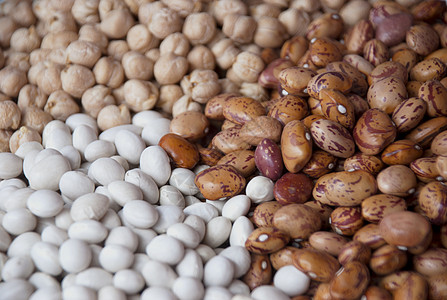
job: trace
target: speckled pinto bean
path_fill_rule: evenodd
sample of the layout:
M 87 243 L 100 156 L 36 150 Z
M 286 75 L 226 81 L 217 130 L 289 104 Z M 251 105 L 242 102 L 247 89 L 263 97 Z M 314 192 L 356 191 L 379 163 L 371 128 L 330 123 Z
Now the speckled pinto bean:
M 313 77 L 308 83 L 307 89 L 309 96 L 313 97 L 318 99 L 320 91 L 325 88 L 329 88 L 337 90 L 345 94 L 351 90 L 352 86 L 352 79 L 340 72 L 330 71 L 332 72 L 324 72 Z
M 305 239 L 309 237 L 313 232 L 320 230 L 322 223 L 317 210 L 303 204 L 294 203 L 282 207 L 275 212 L 273 218 L 273 226 L 287 233 L 292 239 Z
M 366 155 L 362 153 L 358 153 L 348 158 L 344 162 L 344 170 L 350 172 L 357 170 L 362 170 L 370 173 L 373 175 L 377 175 L 381 171 L 384 166 L 382 160 L 375 156 L 370 155 Z
M 308 103 L 302 98 L 297 96 L 291 95 L 287 95 L 280 98 L 269 110 L 268 115 L 269 116 L 279 121 L 282 125 L 286 125 L 288 123 L 293 120 L 301 120 L 308 115 L 309 111 Z
M 427 103 L 427 113 L 430 117 L 434 117 L 447 116 L 447 101 L 444 100 L 447 99 L 447 88 L 442 85 L 439 81 L 435 80 L 429 80 L 431 81 L 424 82 L 421 86 L 419 90 L 418 97 L 423 100 Z
M 318 147 L 335 156 L 336 157 L 347 158 L 353 155 L 355 151 L 355 146 L 354 141 L 351 135 L 348 130 L 339 123 L 331 120 L 317 120 L 311 124 L 310 130 L 314 141 Z
M 333 170 L 337 162 L 337 158 L 325 151 L 321 150 L 317 150 L 312 152 L 313 153 L 311 158 L 301 171 L 310 177 L 317 178 L 328 173 Z
M 445 130 L 437 135 L 433 140 L 431 144 L 431 149 L 434 155 L 435 154 L 441 156 L 447 156 L 447 130 Z
M 333 231 L 340 234 L 347 236 L 352 236 L 356 231 L 362 227 L 364 222 L 362 217 L 361 208 L 358 206 L 353 207 L 349 207 L 339 206 L 333 210 L 330 216 L 330 224 Z
M 433 224 L 440 225 L 444 225 L 447 221 L 447 186 L 439 182 L 430 182 L 424 186 L 421 190 L 419 194 L 418 201 L 420 208 L 425 215 Z
M 280 140 L 282 129 L 281 123 L 276 119 L 269 116 L 259 116 L 245 123 L 241 128 L 240 135 L 245 141 L 251 145 L 256 146 L 265 138 L 272 140 L 274 142 L 279 142 Z
M 237 124 L 242 125 L 258 116 L 265 115 L 265 109 L 260 102 L 252 98 L 246 97 L 232 97 L 226 101 L 223 105 L 223 114 L 226 119 L 231 121 Z
M 423 155 L 423 150 L 418 144 L 413 141 L 409 140 L 399 140 L 394 142 L 385 148 L 381 155 L 381 158 L 383 162 L 389 165 L 401 164 L 406 165 L 410 164 L 413 161 L 419 158 Z
M 273 216 L 276 211 L 280 208 L 282 207 L 282 205 L 276 201 L 270 201 L 266 202 L 263 202 L 257 206 L 254 210 L 253 214 L 252 219 L 255 225 L 259 227 L 272 226 L 273 226 Z
M 234 166 L 239 173 L 243 176 L 246 177 L 250 175 L 254 172 L 256 168 L 255 161 L 255 153 L 250 150 L 239 150 L 230 153 L 221 158 L 217 163 L 217 165 L 230 165 Z
M 269 284 L 271 281 L 273 276 L 272 267 L 268 255 L 264 254 L 263 255 L 259 254 L 251 253 L 251 264 L 249 269 L 242 279 L 248 286 L 252 290 L 257 287 L 263 285 Z
M 335 258 L 326 252 L 319 250 L 311 248 L 305 249 L 300 249 L 294 252 L 292 259 L 295 267 L 306 274 L 312 279 L 319 282 L 329 282 L 335 274 L 339 269 L 340 265 L 336 258 Z
M 357 261 L 352 261 L 354 262 L 349 262 L 342 266 L 342 268 L 336 273 L 334 277 L 329 283 L 329 287 L 330 295 L 336 299 L 358 299 L 365 292 L 370 281 L 370 273 L 366 265 L 362 263 Z
M 282 248 L 289 242 L 290 238 L 288 234 L 283 231 L 273 227 L 264 226 L 256 229 L 249 235 L 245 243 L 245 246 L 250 252 L 258 254 L 268 254 L 277 251 Z
M 347 97 L 340 92 L 336 90 L 330 89 L 324 89 L 320 91 L 319 98 L 322 112 L 324 116 L 328 119 L 336 122 L 349 129 L 352 129 L 355 123 L 355 113 L 353 104 L 349 101 Z
M 159 144 L 167 153 L 174 162 L 178 167 L 187 168 L 192 168 L 199 162 L 200 156 L 198 151 L 194 144 L 191 143 L 187 140 L 179 135 L 172 133 L 170 133 L 165 135 L 160 139 Z
M 295 173 L 301 170 L 311 157 L 312 153 L 312 139 L 310 134 L 307 129 L 302 122 L 297 120 L 293 120 L 286 125 L 283 130 L 281 138 L 281 151 L 284 164 L 286 168 L 289 172 Z
M 413 97 L 403 101 L 398 105 L 397 105 L 392 114 L 392 120 L 395 124 L 398 132 L 406 132 L 412 129 L 418 125 L 423 118 L 427 109 L 427 103 L 421 99 Z
M 316 75 L 316 72 L 310 69 L 301 67 L 294 66 L 285 69 L 281 71 L 278 75 L 278 79 L 280 84 L 282 88 L 290 94 L 300 96 L 307 96 L 307 90 L 306 90 L 308 82 L 312 77 Z
M 363 218 L 369 222 L 374 223 L 378 223 L 386 215 L 393 212 L 398 211 L 404 211 L 407 207 L 406 203 L 404 199 L 396 196 L 385 194 L 379 194 L 367 198 L 362 201 L 361 205 Z
M 260 142 L 256 148 L 254 156 L 256 166 L 261 173 L 265 176 L 275 181 L 279 179 L 283 172 L 284 166 L 281 154 L 281 150 L 277 144 L 271 140 L 266 138 Z

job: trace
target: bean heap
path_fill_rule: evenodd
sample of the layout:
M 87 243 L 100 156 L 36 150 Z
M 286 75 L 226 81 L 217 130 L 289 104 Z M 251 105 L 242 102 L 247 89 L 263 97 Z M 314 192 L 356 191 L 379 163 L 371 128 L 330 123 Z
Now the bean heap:
M 262 1 L 138 0 L 8 0 L 0 2 L 0 300 L 9 299 L 100 299 L 210 299 L 254 300 L 289 299 L 447 299 L 447 32 L 446 1 L 432 0 L 266 0 Z

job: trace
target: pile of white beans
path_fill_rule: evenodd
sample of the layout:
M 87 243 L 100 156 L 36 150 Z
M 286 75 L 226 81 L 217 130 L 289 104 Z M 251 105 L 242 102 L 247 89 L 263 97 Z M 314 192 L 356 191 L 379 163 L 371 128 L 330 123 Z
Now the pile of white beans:
M 111 128 L 98 135 L 97 121 L 85 114 L 73 114 L 65 122 L 54 120 L 46 126 L 42 135 L 42 143 L 30 142 L 22 144 L 15 154 L 5 152 L 0 155 L 0 299 L 65 300 L 164 299 L 232 299 L 236 300 L 253 299 L 284 299 L 307 292 L 310 279 L 291 265 L 276 271 L 273 286 L 261 286 L 251 291 L 241 278 L 251 266 L 251 256 L 244 246 L 246 238 L 254 229 L 247 215 L 252 204 L 273 199 L 273 182 L 266 177 L 256 176 L 247 184 L 246 195 L 239 195 L 225 201 L 204 200 L 194 182 L 195 174 L 208 166 L 197 166 L 194 171 L 181 168 L 172 169 L 169 157 L 157 144 L 160 138 L 169 131 L 170 120 L 155 111 L 143 111 L 134 116 L 131 124 Z

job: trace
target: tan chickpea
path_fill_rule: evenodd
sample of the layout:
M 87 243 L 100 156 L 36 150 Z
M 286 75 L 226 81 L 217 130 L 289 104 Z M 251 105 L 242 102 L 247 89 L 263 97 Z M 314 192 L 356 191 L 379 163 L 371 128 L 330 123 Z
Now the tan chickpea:
M 126 40 L 130 50 L 137 51 L 143 53 L 158 46 L 161 41 L 153 35 L 149 30 L 147 26 L 143 24 L 137 24 L 130 28 L 127 34 Z
M 176 32 L 167 36 L 160 44 L 159 51 L 160 49 L 160 55 L 163 55 L 167 53 L 173 53 L 178 56 L 182 56 L 186 57 L 190 49 L 190 45 L 188 40 L 185 35 L 180 32 Z
M 60 1 L 50 0 L 49 3 L 53 10 L 54 9 L 55 11 L 70 12 L 72 5 L 73 7 L 74 0 Z
M 24 85 L 19 92 L 17 104 L 20 109 L 25 109 L 26 107 L 33 106 L 40 108 L 43 108 L 45 105 L 48 97 L 40 88 L 35 85 L 29 84 Z
M 168 53 L 164 55 L 161 55 L 159 59 L 155 62 L 154 69 L 154 76 L 158 83 L 162 84 L 174 84 L 179 82 L 183 77 L 186 73 L 188 69 L 188 63 L 185 57 L 177 56 L 172 53 Z
M 261 102 L 266 101 L 269 99 L 269 94 L 267 90 L 257 83 L 254 83 L 242 82 L 238 91 L 241 95 L 252 98 L 256 100 Z
M 195 101 L 204 104 L 212 97 L 216 95 L 220 92 L 221 88 L 218 80 L 218 76 L 216 72 L 212 70 L 202 70 L 196 69 L 188 75 L 184 76 L 180 83 L 183 91 L 186 95 L 191 95 L 191 98 Z
M 278 6 L 266 3 L 262 3 L 257 5 L 252 5 L 249 7 L 250 15 L 254 17 L 257 21 L 258 20 L 263 17 L 266 17 L 277 18 L 281 12 L 281 10 Z
M 62 87 L 61 77 L 61 73 L 63 66 L 49 61 L 45 61 L 38 64 L 43 64 L 42 70 L 36 74 L 37 78 L 36 79 L 37 86 L 46 94 L 48 95 L 57 90 L 61 89 Z M 28 78 L 31 78 L 30 73 L 32 69 L 31 67 Z
M 349 26 L 353 26 L 359 21 L 363 19 L 368 19 L 370 9 L 371 5 L 368 1 L 362 0 L 353 0 L 351 1 L 347 1 L 345 5 L 340 9 L 340 15 L 345 23 L 345 24 Z
M 175 117 L 180 114 L 187 111 L 196 111 L 201 112 L 202 110 L 202 106 L 197 102 L 193 101 L 191 97 L 188 95 L 184 95 L 175 102 L 172 108 L 172 116 Z
M 42 72 L 46 67 L 46 63 L 45 65 L 46 59 L 45 59 L 41 61 L 40 61 L 35 64 L 31 65 L 31 66 L 27 73 L 28 82 L 32 84 L 37 85 L 37 81 L 39 77 L 40 72 Z
M 145 25 L 149 25 L 151 21 L 154 14 L 159 10 L 166 7 L 161 1 L 155 1 L 153 2 L 145 3 L 140 6 L 138 12 L 138 18 L 139 22 Z
M 35 107 L 28 107 L 23 110 L 22 109 L 21 122 L 21 126 L 27 126 L 35 130 L 40 134 L 42 134 L 44 128 L 49 122 L 53 120 L 52 116 L 47 112 L 46 112 L 42 109 Z
M 108 13 L 101 21 L 100 28 L 109 38 L 114 39 L 120 39 L 125 37 L 128 31 L 134 24 L 134 20 L 130 12 L 126 9 L 121 9 L 117 10 L 113 10 Z
M 258 21 L 258 25 L 254 37 L 254 41 L 258 46 L 266 48 L 271 48 L 280 47 L 283 43 L 287 37 L 286 29 L 282 23 L 278 19 L 271 17 L 261 17 Z
M 3 67 L 5 63 L 5 59 L 6 61 L 5 56 L 3 51 L 0 47 L 0 68 L 4 68 Z
M 32 26 L 28 28 L 20 28 L 15 31 L 12 35 L 10 39 L 10 47 L 14 50 L 20 52 L 26 52 L 28 53 L 35 49 L 39 48 L 41 41 L 41 39 L 37 33 L 35 28 L 36 27 Z
M 63 65 L 65 65 L 67 61 L 67 58 L 66 49 L 62 48 L 58 48 L 56 49 L 52 49 L 48 55 L 47 58 L 47 60 L 56 64 Z
M 84 66 L 88 68 L 92 68 L 101 56 L 101 49 L 92 42 L 82 40 L 78 40 L 73 42 L 67 47 L 66 51 L 67 63 L 77 64 Z
M 23 143 L 35 141 L 40 143 L 42 142 L 41 135 L 35 130 L 27 126 L 22 126 L 14 132 L 10 138 L 9 143 L 9 148 L 12 153 L 15 153 L 18 149 Z
M 61 90 L 59 90 L 50 94 L 48 98 L 47 102 L 44 108 L 44 111 L 49 113 L 54 119 L 64 121 L 71 115 L 80 112 L 80 108 L 76 101 L 67 93 Z
M 209 48 L 205 46 L 201 45 L 195 45 L 188 54 L 187 58 L 189 65 L 189 70 L 192 71 L 196 69 L 201 69 L 214 70 L 215 68 L 215 58 L 213 54 Z
M 17 1 L 15 4 L 14 8 L 8 13 L 18 25 L 24 27 L 28 27 L 36 23 L 36 17 L 32 9 L 31 1 Z
M 234 43 L 231 39 L 223 39 L 211 46 L 211 50 L 215 56 L 217 65 L 221 68 L 225 70 L 229 69 L 235 61 L 237 56 L 241 51 L 241 50 L 236 47 Z
M 91 23 L 100 23 L 99 11 L 98 13 L 99 0 L 93 0 L 95 1 L 87 0 L 75 0 L 72 7 L 71 12 L 77 23 L 82 24 L 80 25 Z
M 51 51 L 50 49 L 45 49 L 39 48 L 32 51 L 29 56 L 29 62 L 31 66 L 36 65 L 36 64 L 45 60 L 46 60 Z
M 201 44 L 205 44 L 209 42 L 214 36 L 216 32 L 216 23 L 213 17 L 209 14 L 205 12 L 198 13 L 194 13 L 187 16 L 184 22 L 182 32 L 189 40 L 193 45 Z
M 132 79 L 149 80 L 152 78 L 153 74 L 154 63 L 148 58 L 144 55 L 139 52 L 135 51 L 130 51 L 123 55 L 122 64 L 125 74 L 128 79 Z
M 79 40 L 90 42 L 92 43 L 100 49 L 103 54 L 107 53 L 108 41 L 109 43 L 107 36 L 100 30 L 98 25 L 88 24 L 82 26 L 79 30 Z
M 309 13 L 312 13 L 316 11 L 320 8 L 320 1 L 308 0 L 291 0 L 290 7 L 298 9 L 301 9 Z
M 179 85 L 164 85 L 160 87 L 160 92 L 159 99 L 156 104 L 156 107 L 161 109 L 161 110 L 170 114 L 172 114 L 172 108 L 174 104 L 178 99 L 184 95 L 182 89 Z
M 126 41 L 122 40 L 113 40 L 115 41 L 110 41 L 107 50 L 108 55 L 119 61 L 121 61 L 122 58 L 124 54 L 128 52 L 130 49 Z
M 74 64 L 72 65 L 68 65 L 65 69 L 61 71 L 61 77 L 60 75 L 62 85 L 62 89 L 74 97 L 79 98 L 81 97 L 85 90 L 91 87 L 95 84 L 95 78 L 93 72 L 89 69 L 83 66 Z
M 27 77 L 25 72 L 13 66 L 5 66 L 0 72 L 0 91 L 6 95 L 10 97 L 17 97 L 21 88 L 28 83 Z
M 153 61 L 154 61 L 154 62 L 158 60 L 160 56 L 160 52 L 159 48 L 156 48 L 152 49 L 146 52 L 145 55 L 147 57 Z
M 111 88 L 116 88 L 122 85 L 124 78 L 124 70 L 120 62 L 116 60 L 111 57 L 101 57 L 93 68 L 93 73 L 95 77 L 96 82 L 99 84 L 105 85 Z
M 183 23 L 183 21 L 176 11 L 166 7 L 158 10 L 153 15 L 151 21 L 148 26 L 150 32 L 156 37 L 160 39 L 165 39 L 168 35 L 181 30 Z
M 163 3 L 168 7 L 173 10 L 174 10 L 183 18 L 192 13 L 198 12 L 203 10 L 203 5 L 202 1 L 190 0 L 184 1 L 186 0 L 162 0 Z
M 111 12 L 115 10 L 124 10 L 128 9 L 124 1 L 118 0 L 100 0 L 99 2 L 98 9 L 99 15 L 101 20 L 102 20 Z
M 9 144 L 10 139 L 13 133 L 13 131 L 12 130 L 0 129 L 0 152 L 11 152 Z
M 222 30 L 224 34 L 237 43 L 244 44 L 252 42 L 257 25 L 256 21 L 253 17 L 236 14 L 227 14 L 224 19 Z
M 112 95 L 111 89 L 103 85 L 96 85 L 91 88 L 87 89 L 83 94 L 81 100 L 82 106 L 86 113 L 87 113 L 94 118 L 97 118 L 99 111 L 106 106 L 109 105 L 115 104 L 115 99 Z
M 121 86 L 112 90 L 112 95 L 115 99 L 116 105 L 120 105 L 125 103 L 124 89 L 124 85 L 121 85 Z
M 42 38 L 41 44 L 41 48 L 46 49 L 52 49 L 65 48 L 72 42 L 76 41 L 79 37 L 77 32 L 71 31 L 61 31 L 57 32 L 53 32 L 49 33 Z
M 105 107 L 99 112 L 97 120 L 98 125 L 99 129 L 103 131 L 107 129 L 121 125 L 130 124 L 131 118 L 130 112 L 128 108 L 124 103 L 118 106 L 114 105 L 109 105 Z
M 282 24 L 285 28 L 287 32 L 290 36 L 304 36 L 307 28 L 311 20 L 309 14 L 305 11 L 294 8 L 290 8 L 280 13 L 282 14 L 278 15 L 278 19 Z
M 144 4 L 153 1 L 151 0 L 124 0 L 124 1 L 134 15 L 136 15 L 138 14 L 138 10 L 140 6 Z
M 18 128 L 20 124 L 21 120 L 21 113 L 20 109 L 16 103 L 10 100 L 5 100 L 0 102 L 0 116 L 1 114 L 0 123 L 0 129 L 10 129 L 14 130 Z
M 260 73 L 264 70 L 264 63 L 260 57 L 252 52 L 244 51 L 237 55 L 236 60 L 233 65 L 232 68 L 234 72 L 242 81 L 251 82 L 256 82 Z
M 31 66 L 29 62 L 29 53 L 23 52 L 14 52 L 13 50 L 9 49 L 9 50 L 6 54 L 7 56 L 5 65 L 8 66 L 12 66 L 26 73 L 29 69 Z
M 57 11 L 50 15 L 48 19 L 41 23 L 43 27 L 43 31 L 46 32 L 70 31 L 77 31 L 77 26 L 76 22 L 73 17 L 73 15 L 69 12 L 67 12 Z M 39 22 L 37 26 L 36 25 L 36 30 L 39 31 Z
M 243 2 L 245 1 L 235 0 L 231 0 L 227 1 L 215 1 L 211 2 L 211 9 L 210 9 L 217 22 L 217 24 L 222 25 L 224 20 L 225 16 L 229 14 L 234 14 L 247 15 L 248 11 L 247 5 Z
M 149 81 L 138 80 L 136 79 L 132 79 L 125 82 L 124 87 L 124 95 L 125 101 L 128 106 L 131 110 L 135 112 L 139 112 L 144 110 L 148 110 L 152 109 L 155 105 L 158 99 L 159 95 L 159 91 L 155 84 Z
M 14 21 L 11 16 L 4 16 L 0 17 L 0 45 L 5 49 L 9 47 L 10 45 L 10 39 L 13 33 L 14 33 L 18 26 Z

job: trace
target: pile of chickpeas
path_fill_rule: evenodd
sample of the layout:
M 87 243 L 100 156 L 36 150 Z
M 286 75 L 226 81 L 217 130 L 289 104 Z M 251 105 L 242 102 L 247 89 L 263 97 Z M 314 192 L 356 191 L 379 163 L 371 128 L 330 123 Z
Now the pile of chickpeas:
M 308 299 L 447 299 L 447 4 L 441 0 L 159 0 L 0 0 L 0 300 L 41 299 L 93 300 L 118 299 L 229 299 L 233 300 Z

